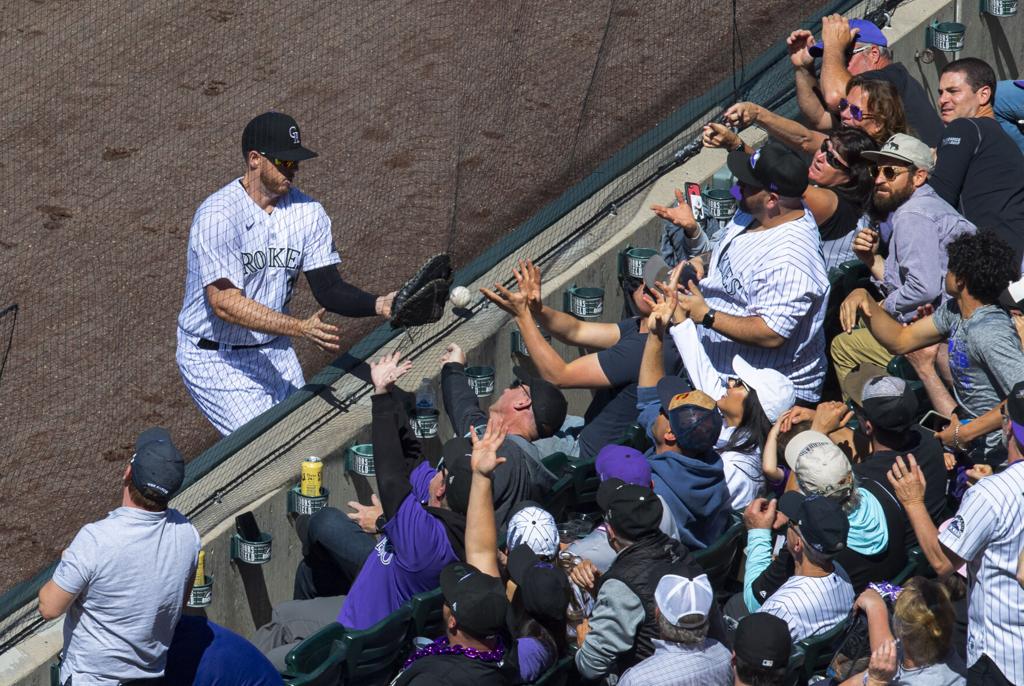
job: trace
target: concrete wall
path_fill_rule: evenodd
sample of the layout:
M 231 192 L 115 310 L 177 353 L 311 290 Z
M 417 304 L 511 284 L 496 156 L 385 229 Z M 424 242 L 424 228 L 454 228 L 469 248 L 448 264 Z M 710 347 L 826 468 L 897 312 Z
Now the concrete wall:
M 349 499 L 368 503 L 375 484 L 370 480 L 344 470 L 344 447 L 369 440 L 369 407 L 364 403 L 336 410 L 315 433 L 301 436 L 279 436 L 277 426 L 236 460 L 217 470 L 234 471 L 290 440 L 280 486 L 257 498 L 250 497 L 236 505 L 238 494 L 228 494 L 203 516 L 217 522 L 204 537 L 207 573 L 214 577 L 214 602 L 206 611 L 210 618 L 247 636 L 268 619 L 273 605 L 291 598 L 294 572 L 302 553 L 286 508 L 286 495 L 304 455 L 317 454 L 325 459 L 325 485 L 330 491 L 330 504 L 342 508 Z M 656 247 L 661 226 L 646 208 L 651 204 L 671 202 L 673 189 L 686 181 L 705 181 L 725 163 L 725 153 L 709 149 L 660 180 L 619 211 L 627 220 L 617 222 L 615 229 L 592 246 L 593 235 L 579 238 L 582 247 L 569 266 L 544 282 L 545 302 L 561 310 L 564 290 L 572 285 L 605 288 L 605 321 L 617 321 L 623 303 L 616 281 L 616 254 L 627 245 Z M 948 21 L 956 16 L 954 3 L 937 0 L 913 0 L 898 7 L 888 34 L 898 58 L 933 92 L 942 57 L 929 65 L 921 61 L 925 25 L 935 18 Z M 514 325 L 487 308 L 453 337 L 467 350 L 470 364 L 486 364 L 496 368 L 497 391 L 511 381 L 510 335 Z M 1016 77 L 1016 58 L 1008 46 L 1024 45 L 1024 19 L 997 20 L 979 17 L 973 4 L 970 12 L 960 16 L 968 24 L 967 53 L 1004 66 L 999 78 Z M 0 658 L 0 683 L 44 686 L 49 683 L 48 666 L 61 646 L 61 620 L 57 620 Z M 273 559 L 263 566 L 252 566 L 231 562 L 229 552 L 235 514 L 252 510 L 262 530 L 273 535 Z M 402 386 L 415 389 L 421 376 L 435 376 L 443 343 L 426 353 Z M 346 388 L 357 388 L 362 382 L 352 378 L 325 392 L 322 401 L 302 410 L 311 414 L 330 411 Z M 571 411 L 581 415 L 591 397 L 588 391 L 570 391 Z M 527 246 L 520 256 L 533 257 L 551 240 L 542 236 Z M 507 262 L 475 284 L 486 285 L 508 274 Z M 750 143 L 759 144 L 765 136 L 752 128 L 743 134 Z M 557 343 L 556 347 L 570 360 L 578 353 Z M 446 420 L 442 420 L 441 435 L 452 435 Z M 439 440 L 426 447 L 427 451 L 438 450 Z M 400 340 L 388 348 L 407 344 Z

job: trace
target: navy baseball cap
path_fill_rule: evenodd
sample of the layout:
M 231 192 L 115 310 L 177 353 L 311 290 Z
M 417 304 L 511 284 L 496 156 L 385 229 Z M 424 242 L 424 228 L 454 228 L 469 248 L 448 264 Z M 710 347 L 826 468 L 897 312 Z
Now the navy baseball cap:
M 472 476 L 471 458 L 472 446 L 470 440 L 464 437 L 455 437 L 446 442 L 442 447 L 443 466 L 446 472 L 446 487 L 445 498 L 450 509 L 459 514 L 467 513 Z
M 316 153 L 302 146 L 300 130 L 295 119 L 286 114 L 277 112 L 266 112 L 252 119 L 245 127 L 242 138 L 242 151 L 244 157 L 251 150 L 255 150 L 264 156 L 277 158 L 282 160 L 299 161 L 317 157 Z
M 527 613 L 534 617 L 546 618 L 555 621 L 564 621 L 571 590 L 567 575 L 551 563 L 541 560 L 528 544 L 520 544 L 509 552 L 507 568 L 512 579 L 517 585 L 520 598 Z
M 131 482 L 145 497 L 160 503 L 167 503 L 180 488 L 184 479 L 185 467 L 182 455 L 174 445 L 168 432 L 160 427 L 154 427 L 143 432 L 136 441 L 134 454 L 131 460 Z
M 849 28 L 858 30 L 855 43 L 874 45 L 882 47 L 888 47 L 888 41 L 882 30 L 871 21 L 864 19 L 849 19 Z M 819 41 L 809 48 L 808 52 L 814 57 L 818 57 L 822 56 L 824 46 L 822 41 Z
M 787 623 L 777 616 L 763 612 L 756 612 L 745 617 L 739 621 L 734 639 L 734 651 L 737 657 L 750 666 L 763 669 L 779 669 L 787 666 L 792 652 L 792 640 Z
M 799 529 L 800 537 L 811 547 L 823 555 L 831 556 L 843 550 L 846 546 L 849 529 L 849 520 L 838 503 L 826 496 L 812 495 L 808 496 L 796 491 L 788 491 L 778 501 L 778 510 L 787 516 Z
M 504 587 L 500 580 L 485 574 L 473 566 L 463 562 L 456 561 L 446 566 L 440 573 L 440 586 L 446 603 L 463 631 L 478 639 L 487 639 L 502 632 L 505 628 L 508 605 Z
M 772 141 L 750 155 L 741 150 L 728 153 L 727 166 L 734 176 L 745 185 L 774 192 L 786 197 L 801 197 L 808 184 L 808 166 L 796 153 L 778 142 Z
M 635 539 L 658 530 L 663 514 L 662 502 L 650 488 L 626 483 L 622 480 L 613 478 L 600 482 L 596 496 L 596 501 L 605 515 L 605 520 L 614 527 L 615 531 L 628 538 Z

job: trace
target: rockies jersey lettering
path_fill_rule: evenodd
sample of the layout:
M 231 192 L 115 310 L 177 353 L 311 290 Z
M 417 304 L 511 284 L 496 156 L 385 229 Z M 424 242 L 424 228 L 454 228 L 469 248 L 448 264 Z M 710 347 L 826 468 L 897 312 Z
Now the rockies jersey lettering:
M 189 236 L 185 293 L 178 325 L 187 335 L 233 345 L 263 344 L 275 337 L 226 322 L 215 316 L 205 297 L 205 287 L 221 279 L 228 280 L 246 296 L 276 311 L 285 313 L 298 273 L 341 262 L 333 242 L 330 220 L 321 205 L 293 187 L 269 214 L 255 204 L 237 179 L 211 195 L 201 204 L 194 217 Z
M 955 517 L 939 536 L 940 543 L 968 563 L 968 624 L 967 665 L 971 666 L 983 655 L 987 655 L 1011 683 L 1024 684 L 1024 591 L 1015 579 L 1019 555 L 1024 547 L 1024 462 L 1018 461 L 999 474 L 986 477 L 967 490 Z
M 835 627 L 847 617 L 855 599 L 853 587 L 845 571 L 839 564 L 835 562 L 833 573 L 823 577 L 793 576 L 765 601 L 760 610 L 778 617 L 786 621 L 794 642 L 825 632 Z
M 822 328 L 829 287 L 818 229 L 811 213 L 805 209 L 801 218 L 768 230 L 745 232 L 754 219 L 748 214 L 739 211 L 727 226 L 721 239 L 714 245 L 707 275 L 699 286 L 709 307 L 724 313 L 741 317 L 758 316 L 776 333 L 786 339 L 783 345 L 774 349 L 741 344 L 714 330 L 700 328 L 701 340 L 715 369 L 723 376 L 732 374 L 732 357 L 738 353 L 755 367 L 775 369 L 792 379 L 798 398 L 815 401 L 819 399 L 827 365 L 824 335 Z

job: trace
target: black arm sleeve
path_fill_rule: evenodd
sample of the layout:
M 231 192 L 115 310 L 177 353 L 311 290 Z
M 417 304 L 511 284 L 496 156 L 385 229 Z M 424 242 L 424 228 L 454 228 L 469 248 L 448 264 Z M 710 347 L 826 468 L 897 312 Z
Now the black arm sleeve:
M 753 583 L 752 590 L 758 601 L 762 603 L 783 585 L 795 572 L 795 562 L 788 550 L 785 546 L 780 551 L 778 555 Z
M 321 306 L 334 313 L 349 317 L 361 317 L 374 316 L 376 312 L 376 295 L 366 292 L 343 280 L 336 264 L 326 266 L 305 272 L 306 277 L 316 300 Z
M 457 436 L 466 436 L 471 426 L 487 424 L 487 414 L 480 409 L 478 399 L 469 385 L 465 372 L 465 367 L 460 363 L 447 363 L 442 367 L 441 380 L 442 395 L 444 407 L 454 431 Z
M 372 407 L 371 437 L 373 448 L 376 477 L 380 500 L 385 518 L 389 520 L 396 514 L 401 504 L 411 491 L 400 432 L 399 418 L 400 412 L 391 394 L 373 395 L 371 399 Z

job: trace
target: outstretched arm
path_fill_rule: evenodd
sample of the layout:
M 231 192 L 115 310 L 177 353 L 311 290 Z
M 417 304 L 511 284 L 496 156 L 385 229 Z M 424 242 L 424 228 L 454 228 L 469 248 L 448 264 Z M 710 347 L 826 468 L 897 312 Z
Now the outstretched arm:
M 850 334 L 857 321 L 858 317 L 862 317 L 870 332 L 891 354 L 902 355 L 942 341 L 943 337 L 937 329 L 932 316 L 917 320 L 906 326 L 897 321 L 876 302 L 865 289 L 855 289 L 844 301 L 840 309 L 840 319 L 844 331 Z
M 361 289 L 345 281 L 340 274 L 336 263 L 305 272 L 306 277 L 315 298 L 320 305 L 327 310 L 346 317 L 364 317 L 376 315 L 389 316 L 391 304 L 395 296 L 395 292 L 382 296 L 377 296 Z
M 471 488 L 467 510 L 465 541 L 466 561 L 484 573 L 496 577 L 500 576 L 497 558 L 497 531 L 493 503 L 492 475 L 497 466 L 504 462 L 506 458 L 497 456 L 496 452 L 507 436 L 507 431 L 501 419 L 496 417 L 490 417 L 483 437 L 478 439 L 475 431 L 470 433 L 473 450 L 471 458 L 472 472 Z
M 796 151 L 810 155 L 814 153 L 825 139 L 825 134 L 811 130 L 797 122 L 780 116 L 754 103 L 748 102 L 741 102 L 730 107 L 724 114 L 724 119 L 733 126 L 742 127 L 755 124 L 788 147 Z
M 403 501 L 411 491 L 411 486 L 405 466 L 405 456 L 400 435 L 399 417 L 402 413 L 390 390 L 393 384 L 413 367 L 410 361 L 400 361 L 400 353 L 396 352 L 384 356 L 375 363 L 371 363 L 371 377 L 374 387 L 374 393 L 371 400 L 372 406 L 371 437 L 373 445 L 377 484 L 384 515 L 389 520 L 396 514 Z

